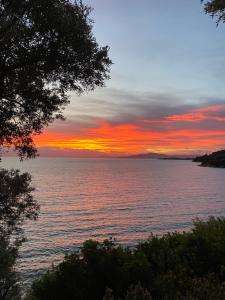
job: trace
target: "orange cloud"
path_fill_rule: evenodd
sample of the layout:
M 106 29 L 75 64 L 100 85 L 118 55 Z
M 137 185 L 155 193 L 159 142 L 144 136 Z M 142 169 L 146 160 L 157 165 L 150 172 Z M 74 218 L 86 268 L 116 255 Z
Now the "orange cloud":
M 225 106 L 210 106 L 194 110 L 186 113 L 166 116 L 159 119 L 138 119 L 132 123 L 127 123 L 119 124 L 110 122 L 106 119 L 96 119 L 96 123 L 91 127 L 84 128 L 77 130 L 75 125 L 68 130 L 61 132 L 54 131 L 54 127 L 49 131 L 35 138 L 36 143 L 38 147 L 52 147 L 60 149 L 87 150 L 105 153 L 119 153 L 139 153 L 152 151 L 164 153 L 189 153 L 201 151 L 210 151 L 225 146 L 225 126 L 221 128 L 221 122 L 225 121 L 222 112 L 225 111 Z M 208 121 L 214 121 L 212 125 L 205 127 Z M 184 124 L 191 123 L 190 128 Z M 220 123 L 220 129 L 217 128 L 217 123 Z M 201 126 L 199 129 L 199 123 Z
M 163 123 L 172 122 L 198 122 L 206 120 L 217 121 L 225 121 L 225 117 L 217 116 L 216 113 L 218 113 L 225 112 L 225 106 L 223 105 L 219 105 L 217 106 L 210 106 L 198 109 L 196 109 L 189 113 L 182 114 L 178 114 L 167 116 L 161 119 L 144 120 L 144 122 L 149 123 L 155 123 L 159 122 Z

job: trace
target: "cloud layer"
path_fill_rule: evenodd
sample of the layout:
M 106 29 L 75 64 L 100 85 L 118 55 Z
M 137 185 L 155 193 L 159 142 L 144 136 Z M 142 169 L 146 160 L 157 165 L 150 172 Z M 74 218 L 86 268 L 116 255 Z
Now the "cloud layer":
M 225 147 L 225 101 L 222 99 L 216 99 L 200 96 L 194 99 L 191 95 L 178 93 L 151 93 L 139 95 L 116 90 L 110 90 L 108 94 L 107 100 L 102 99 L 102 94 L 94 100 L 88 101 L 76 111 L 73 103 L 68 119 L 64 122 L 58 122 L 53 125 L 43 135 L 36 137 L 36 143 L 40 148 L 47 147 L 49 153 L 49 149 L 54 149 L 54 153 L 58 152 L 60 156 L 78 156 L 83 156 L 114 155 L 149 152 L 155 152 L 175 154 L 176 153 L 201 153 L 223 148 Z

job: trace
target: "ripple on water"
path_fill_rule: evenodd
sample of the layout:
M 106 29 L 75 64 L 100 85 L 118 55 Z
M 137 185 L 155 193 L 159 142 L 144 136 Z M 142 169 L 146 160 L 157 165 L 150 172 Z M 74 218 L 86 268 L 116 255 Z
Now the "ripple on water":
M 181 231 L 190 229 L 193 220 L 197 217 L 204 219 L 211 215 L 225 215 L 225 202 L 224 198 L 225 190 L 225 170 L 208 168 L 200 168 L 195 164 L 189 161 L 136 160 L 116 159 L 99 160 L 93 159 L 38 159 L 27 162 L 20 163 L 15 158 L 3 160 L 3 166 L 17 168 L 31 173 L 33 177 L 33 183 L 36 188 L 35 196 L 41 205 L 41 212 L 38 222 L 29 222 L 24 226 L 28 239 L 21 249 L 19 265 L 23 280 L 29 284 L 34 277 L 43 273 L 53 264 L 59 263 L 65 254 L 77 250 L 85 240 L 92 238 L 100 240 L 111 237 L 116 238 L 117 242 L 126 245 L 133 245 L 149 237 L 151 232 L 159 234 L 174 231 Z

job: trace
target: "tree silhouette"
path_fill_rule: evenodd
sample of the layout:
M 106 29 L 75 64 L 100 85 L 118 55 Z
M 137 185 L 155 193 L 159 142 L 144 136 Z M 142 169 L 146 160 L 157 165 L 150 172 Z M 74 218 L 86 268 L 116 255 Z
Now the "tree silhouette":
M 22 226 L 25 220 L 30 219 L 36 219 L 38 214 L 39 207 L 37 203 L 33 198 L 31 193 L 34 189 L 30 185 L 31 181 L 31 177 L 28 173 L 20 174 L 18 170 L 7 170 L 1 169 L 0 172 L 0 300 L 10 300 L 19 299 L 20 293 L 19 295 L 18 277 L 14 267 L 18 256 L 18 251 L 19 247 L 25 239 L 24 236 L 24 232 Z
M 11 147 L 16 150 L 21 158 L 35 157 L 36 149 L 33 140 L 33 135 L 41 133 L 44 127 L 58 118 L 63 118 L 62 113 L 64 107 L 69 102 L 68 91 L 74 91 L 79 94 L 86 90 L 92 90 L 96 87 L 104 86 L 104 81 L 109 78 L 109 70 L 111 62 L 108 56 L 108 47 L 100 47 L 92 33 L 92 21 L 89 17 L 91 9 L 80 1 L 58 0 L 0 0 L 0 158 L 4 147 Z M 22 228 L 24 221 L 28 219 L 35 219 L 38 214 L 39 207 L 32 195 L 31 178 L 29 174 L 21 174 L 16 170 L 8 171 L 0 168 L 0 300 L 11 300 L 20 299 L 17 274 L 14 269 L 19 247 L 24 240 L 24 234 Z
M 21 157 L 33 157 L 36 153 L 32 137 L 41 132 L 44 126 L 46 126 L 56 118 L 62 118 L 62 110 L 68 102 L 67 91 L 74 91 L 80 93 L 86 90 L 92 90 L 96 87 L 103 86 L 104 80 L 108 78 L 109 69 L 111 62 L 108 56 L 108 47 L 99 47 L 92 33 L 92 21 L 89 17 L 91 9 L 80 1 L 72 2 L 68 0 L 1 0 L 0 5 L 0 118 L 1 122 L 0 133 L 0 149 L 4 146 L 11 146 L 18 151 Z
M 217 25 L 221 22 L 225 23 L 225 1 L 223 0 L 213 0 L 209 1 L 201 0 L 202 3 L 204 3 L 204 9 L 207 15 L 208 14 L 212 16 L 217 18 Z

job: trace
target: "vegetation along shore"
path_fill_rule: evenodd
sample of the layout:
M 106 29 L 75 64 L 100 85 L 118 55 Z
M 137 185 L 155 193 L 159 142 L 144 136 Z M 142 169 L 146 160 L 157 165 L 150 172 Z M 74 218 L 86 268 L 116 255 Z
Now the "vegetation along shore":
M 62 263 L 48 271 L 45 275 L 34 282 L 25 300 L 60 300 L 64 299 L 89 300 L 109 299 L 140 300 L 156 299 L 163 300 L 192 300 L 197 299 L 206 300 L 225 300 L 225 218 L 216 218 L 212 217 L 205 221 L 196 220 L 191 231 L 182 233 L 174 232 L 161 236 L 151 235 L 148 240 L 142 242 L 133 249 L 121 247 L 109 239 L 101 243 L 92 239 L 85 242 L 81 250 L 65 257 Z

